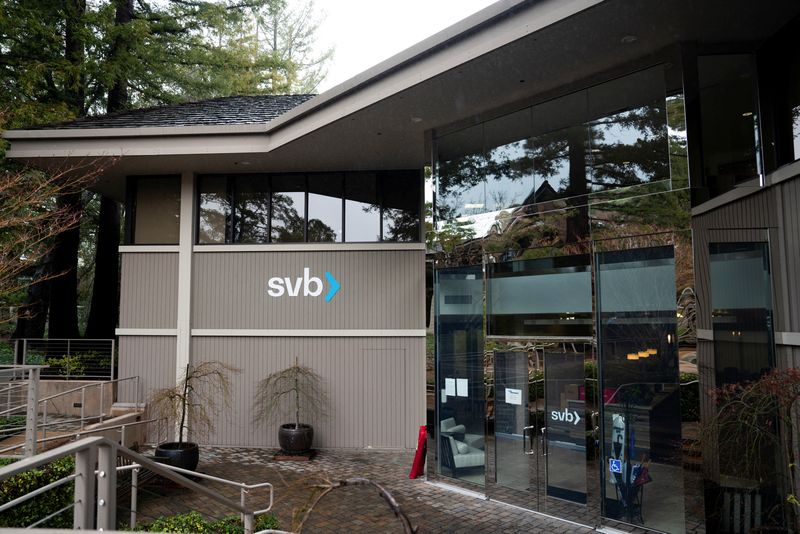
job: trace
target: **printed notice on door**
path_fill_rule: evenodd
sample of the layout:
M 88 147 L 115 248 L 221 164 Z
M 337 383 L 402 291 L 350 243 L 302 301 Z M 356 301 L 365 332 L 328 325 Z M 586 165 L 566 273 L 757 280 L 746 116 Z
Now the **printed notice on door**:
M 522 405 L 522 389 L 505 388 L 505 401 L 507 404 L 518 405 Z

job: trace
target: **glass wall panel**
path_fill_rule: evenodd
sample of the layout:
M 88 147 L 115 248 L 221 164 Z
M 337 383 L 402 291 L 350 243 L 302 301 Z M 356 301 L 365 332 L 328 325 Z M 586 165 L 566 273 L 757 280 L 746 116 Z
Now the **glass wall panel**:
M 481 265 L 461 268 L 437 270 L 436 275 L 436 316 L 437 396 L 438 472 L 443 475 L 483 485 L 485 481 L 485 418 L 483 308 L 483 282 Z
M 308 201 L 308 242 L 341 242 L 343 219 L 342 215 L 343 205 L 343 186 L 344 176 L 340 174 L 317 174 L 308 176 L 308 186 L 309 190 Z
M 487 326 L 489 335 L 500 336 L 556 336 L 567 337 L 592 335 L 592 297 L 590 259 L 589 255 L 578 255 L 494 263 L 488 264 Z
M 180 208 L 180 177 L 176 176 L 168 177 L 141 177 L 136 179 L 135 217 L 133 239 L 135 244 L 179 244 Z
M 597 273 L 598 343 L 600 350 L 603 408 L 603 513 L 606 517 L 669 532 L 685 532 L 683 471 L 681 460 L 681 427 L 677 340 L 675 263 L 673 245 L 598 253 L 596 257 Z
M 743 489 L 756 491 L 762 505 L 756 520 L 765 524 L 779 524 L 782 513 L 781 485 L 789 460 L 781 461 L 779 433 L 775 429 L 778 425 L 778 413 L 774 404 L 765 404 L 767 398 L 757 382 L 775 366 L 772 297 L 768 242 L 747 242 L 742 243 L 713 243 L 709 244 L 714 357 L 716 385 L 717 415 L 714 421 L 717 426 L 719 475 L 719 493 L 708 498 L 710 520 L 721 520 L 725 525 L 725 517 L 718 518 L 718 510 L 726 493 L 741 493 Z M 780 395 L 773 390 L 781 381 L 767 383 L 769 397 Z
M 758 379 L 773 366 L 772 306 L 768 243 L 710 243 L 710 271 L 716 379 L 717 386 Z
M 593 191 L 630 186 L 669 178 L 669 151 L 663 67 L 659 66 L 616 79 L 588 89 L 588 101 L 590 121 L 591 165 L 591 187 Z
M 531 115 L 530 108 L 486 122 L 484 126 L 484 144 L 486 148 L 485 191 L 485 211 L 494 212 L 533 203 L 534 185 L 532 158 L 529 141 L 531 129 Z
M 497 484 L 518 490 L 528 491 L 533 483 L 537 483 L 531 464 L 536 464 L 536 459 L 522 451 L 533 448 L 533 444 L 526 443 L 525 426 L 536 425 L 531 413 L 537 405 L 536 387 L 529 387 L 529 376 L 528 355 L 527 351 L 507 351 L 495 350 L 494 355 L 494 409 L 495 475 Z M 533 395 L 529 397 L 529 389 Z
M 267 176 L 241 176 L 235 178 L 235 210 L 236 228 L 234 241 L 241 243 L 255 243 L 260 244 L 269 242 L 269 215 L 270 201 L 269 180 Z
M 305 193 L 306 187 L 304 175 L 272 176 L 271 201 L 271 242 L 279 243 L 284 242 L 301 242 L 305 240 L 305 203 L 306 197 Z
M 757 176 L 761 169 L 758 129 L 758 111 L 756 95 L 756 71 L 753 55 L 729 55 L 702 56 L 698 58 L 698 71 L 700 90 L 704 175 L 709 197 L 714 197 L 741 183 Z
M 422 178 L 420 172 L 393 172 L 380 174 L 383 204 L 382 219 L 383 240 L 397 242 L 418 242 L 420 238 L 420 210 L 422 199 Z
M 380 241 L 381 223 L 377 178 L 374 173 L 348 173 L 345 178 L 345 241 L 350 242 L 375 242 Z
M 437 168 L 437 219 L 448 220 L 487 212 L 486 185 L 485 181 L 486 161 L 483 152 L 483 125 L 478 125 L 441 137 L 437 142 L 438 159 Z

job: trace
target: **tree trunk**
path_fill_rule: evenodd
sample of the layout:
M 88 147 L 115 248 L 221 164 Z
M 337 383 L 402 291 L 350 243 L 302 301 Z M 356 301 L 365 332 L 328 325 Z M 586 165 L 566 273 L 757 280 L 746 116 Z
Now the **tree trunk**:
M 117 76 L 109 90 L 107 104 L 107 112 L 111 113 L 123 110 L 128 107 L 128 82 L 124 68 L 117 68 Z M 115 0 L 115 26 L 119 26 L 125 24 L 130 23 L 133 17 L 134 9 L 133 0 Z M 129 52 L 129 45 L 119 33 L 112 46 L 110 55 L 111 61 L 117 63 L 118 67 L 123 63 Z
M 11 336 L 13 339 L 30 338 L 43 338 L 44 336 L 50 297 L 50 255 L 47 255 L 36 269 L 33 275 L 33 283 L 28 287 L 26 299 L 17 311 L 17 321 L 15 329 Z M 16 363 L 22 364 L 22 345 L 19 345 L 20 352 L 16 356 Z
M 79 337 L 77 310 L 77 267 L 80 238 L 80 228 L 77 226 L 60 234 L 56 237 L 52 255 L 52 271 L 55 277 L 51 280 L 49 324 L 48 338 L 75 338 Z M 59 208 L 65 208 L 73 212 L 81 212 L 81 197 L 79 193 L 60 196 L 58 202 Z
M 566 230 L 565 243 L 573 243 L 587 240 L 590 233 L 587 202 L 585 196 L 588 192 L 587 184 L 586 143 L 585 133 L 582 129 L 576 128 L 570 132 L 568 140 L 569 162 L 569 184 L 567 190 L 571 199 L 570 204 L 576 206 L 574 214 L 570 215 L 566 222 Z
M 94 339 L 109 339 L 114 337 L 117 323 L 119 304 L 119 260 L 118 251 L 120 231 L 120 212 L 118 203 L 104 196 L 101 199 L 95 257 L 95 265 L 91 305 L 86 330 L 84 337 Z
M 84 17 L 86 9 L 85 0 L 64 0 L 65 11 L 65 57 L 71 66 L 67 73 L 67 78 L 64 85 L 65 101 L 75 113 L 77 117 L 85 116 L 85 76 L 84 72 L 85 56 L 85 45 L 83 40 L 84 24 Z

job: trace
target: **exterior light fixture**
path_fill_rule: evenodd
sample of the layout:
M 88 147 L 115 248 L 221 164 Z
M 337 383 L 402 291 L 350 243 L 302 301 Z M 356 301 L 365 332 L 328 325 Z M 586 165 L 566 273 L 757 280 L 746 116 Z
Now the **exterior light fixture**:
M 742 113 L 743 118 L 744 117 L 748 117 L 753 116 L 753 112 L 749 111 Z
M 423 121 L 423 120 L 421 117 L 413 116 L 412 115 L 411 120 L 414 123 L 419 123 Z
M 626 35 L 622 37 L 620 42 L 623 44 L 630 44 L 634 43 L 638 41 L 638 36 L 634 35 Z
M 667 341 L 670 345 L 672 343 L 673 339 L 672 334 L 667 334 Z

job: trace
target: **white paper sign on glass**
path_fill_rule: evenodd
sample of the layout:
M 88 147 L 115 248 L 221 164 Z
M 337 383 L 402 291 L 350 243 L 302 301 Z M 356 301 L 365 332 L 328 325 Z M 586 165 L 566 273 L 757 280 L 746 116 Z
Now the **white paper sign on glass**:
M 456 381 L 456 388 L 457 396 L 462 397 L 468 397 L 468 379 L 457 378 Z
M 445 390 L 447 396 L 456 396 L 456 382 L 454 378 L 445 378 Z
M 522 405 L 522 390 L 518 389 L 506 388 L 505 391 L 505 402 L 508 404 L 518 405 Z

